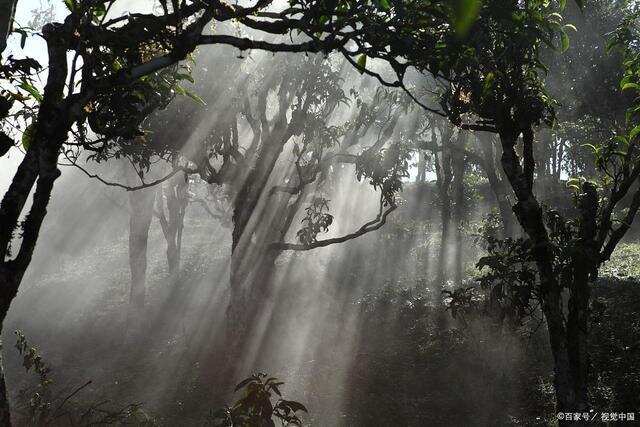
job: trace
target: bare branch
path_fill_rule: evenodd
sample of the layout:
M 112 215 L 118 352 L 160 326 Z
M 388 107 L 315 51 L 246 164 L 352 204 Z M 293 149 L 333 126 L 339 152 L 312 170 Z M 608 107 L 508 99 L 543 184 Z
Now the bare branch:
M 226 35 L 201 35 L 197 44 L 201 45 L 212 44 L 221 44 L 233 46 L 243 51 L 253 49 L 263 50 L 273 52 L 308 52 L 312 53 L 327 52 L 335 48 L 343 43 L 342 41 L 321 42 L 313 40 L 296 44 L 278 43 L 274 43 L 246 38 Z
M 128 186 L 120 183 L 108 181 L 96 174 L 92 174 L 82 167 L 75 162 L 71 162 L 73 163 L 64 166 L 72 166 L 77 168 L 90 178 L 95 179 L 108 186 L 121 188 L 127 191 L 135 191 L 147 188 L 152 187 L 165 181 L 169 179 L 179 172 L 192 173 L 194 172 L 192 170 L 184 167 L 178 167 L 164 177 L 160 178 L 148 183 L 144 183 L 140 185 L 136 186 Z

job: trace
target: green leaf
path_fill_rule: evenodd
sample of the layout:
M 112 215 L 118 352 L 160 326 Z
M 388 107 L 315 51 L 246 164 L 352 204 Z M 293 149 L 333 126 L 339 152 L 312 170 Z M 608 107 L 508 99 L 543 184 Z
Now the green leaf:
M 114 71 L 118 71 L 123 68 L 122 63 L 116 58 L 111 65 L 111 66 Z M 141 79 L 142 81 L 142 78 Z
M 187 96 L 192 99 L 199 104 L 203 106 L 207 105 L 207 104 L 201 97 L 196 94 L 187 89 L 186 89 L 179 85 L 175 85 L 173 88 L 176 92 L 178 95 Z
M 190 82 L 191 83 L 195 83 L 195 81 L 193 77 L 189 74 L 185 73 L 177 73 L 176 75 L 176 79 L 179 80 L 186 80 Z
M 106 13 L 106 7 L 104 3 L 99 3 L 95 6 L 94 11 L 94 17 L 98 19 L 102 18 Z
M 560 33 L 561 41 L 561 45 L 560 52 L 562 53 L 566 52 L 569 48 L 570 44 L 570 40 L 568 35 L 564 29 L 562 29 Z
M 39 90 L 29 83 L 23 80 L 21 84 L 17 86 L 26 91 L 33 96 L 33 98 L 37 100 L 38 102 L 42 102 L 43 98 L 44 97 L 40 94 Z
M 25 29 L 21 28 L 19 29 L 15 29 L 14 32 L 19 33 L 21 36 L 20 45 L 21 49 L 24 49 L 28 35 Z
M 358 71 L 361 73 L 359 74 L 363 74 L 366 69 L 367 57 L 365 54 L 362 54 L 358 57 L 357 62 L 356 62 L 359 68 Z
M 388 0 L 378 0 L 378 3 L 381 9 L 388 11 L 391 7 L 391 6 Z
M 482 2 L 481 0 L 456 0 L 454 8 L 454 27 L 458 36 L 462 37 L 466 36 L 471 27 L 475 22 L 478 16 Z
M 580 191 L 581 187 L 579 186 L 583 183 L 581 178 L 572 178 L 566 181 L 566 187 L 572 189 L 576 191 Z
M 626 136 L 622 135 L 618 135 L 614 137 L 614 141 L 615 141 L 626 146 L 630 145 L 629 144 L 629 141 Z
M 75 9 L 75 1 L 73 0 L 64 0 L 65 5 L 69 11 L 73 12 Z
M 21 143 L 25 151 L 27 151 L 31 145 L 32 144 L 35 132 L 35 128 L 34 124 L 30 124 L 30 125 L 26 127 L 24 131 L 21 139 Z
M 640 90 L 640 85 L 636 84 L 638 83 L 629 82 L 624 84 L 621 89 L 623 91 L 631 89 Z
M 610 53 L 611 50 L 619 46 L 620 44 L 620 40 L 616 38 L 613 38 L 607 41 L 605 49 L 606 53 Z
M 548 14 L 547 18 L 550 22 L 559 25 L 563 20 L 563 19 L 562 15 L 556 12 L 555 12 Z
M 193 92 L 183 88 L 184 92 L 184 94 L 193 100 L 197 103 L 203 106 L 204 106 L 208 105 L 206 103 L 200 96 Z
M 638 136 L 639 133 L 640 135 L 640 125 L 639 125 L 635 127 L 630 131 L 628 138 L 629 141 L 633 141 L 634 138 Z
M 490 94 L 493 88 L 495 79 L 495 75 L 493 72 L 489 72 L 485 77 L 483 85 L 483 89 L 482 93 L 484 97 Z

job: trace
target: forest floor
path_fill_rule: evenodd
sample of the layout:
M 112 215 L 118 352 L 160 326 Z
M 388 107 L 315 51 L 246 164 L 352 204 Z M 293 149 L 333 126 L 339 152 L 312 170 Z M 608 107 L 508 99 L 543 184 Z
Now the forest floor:
M 374 285 L 369 292 L 346 292 L 345 276 L 319 278 L 316 285 L 305 284 L 307 291 L 279 303 L 268 333 L 284 337 L 260 349 L 273 356 L 255 369 L 266 369 L 286 382 L 283 394 L 308 406 L 307 424 L 318 426 L 400 426 L 545 425 L 554 421 L 550 361 L 544 325 L 536 318 L 517 328 L 498 326 L 489 318 L 452 319 L 437 291 L 407 278 Z M 21 367 L 23 360 L 12 348 L 12 330 L 21 329 L 52 369 L 53 391 L 60 397 L 89 380 L 93 381 L 68 403 L 79 408 L 100 404 L 105 408 L 124 408 L 128 403 L 142 402 L 145 413 L 137 422 L 164 425 L 202 425 L 212 410 L 235 399 L 231 390 L 215 390 L 208 379 L 218 375 L 211 354 L 222 319 L 228 255 L 210 242 L 227 231 L 194 221 L 186 232 L 182 272 L 178 281 L 169 279 L 161 250 L 150 252 L 146 310 L 133 317 L 128 307 L 128 280 L 126 236 L 108 240 L 79 256 L 58 257 L 57 265 L 49 265 L 31 278 L 15 303 L 5 330 L 8 383 L 15 405 L 29 413 L 28 392 L 20 396 L 19 390 L 33 390 L 38 380 Z M 627 412 L 640 408 L 640 348 L 637 337 L 640 332 L 640 243 L 623 243 L 603 270 L 593 294 L 593 327 L 591 335 L 591 391 L 594 407 L 601 411 Z M 152 248 L 164 247 L 157 229 L 149 241 Z

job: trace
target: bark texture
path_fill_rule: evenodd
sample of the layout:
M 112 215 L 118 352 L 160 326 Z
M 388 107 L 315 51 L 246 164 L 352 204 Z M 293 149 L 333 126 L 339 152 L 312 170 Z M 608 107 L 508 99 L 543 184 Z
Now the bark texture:
M 6 47 L 7 40 L 12 30 L 13 21 L 17 4 L 17 0 L 0 0 L 0 55 L 3 53 Z
M 586 339 L 588 332 L 589 278 L 597 265 L 597 258 L 585 253 L 573 257 L 570 275 L 559 274 L 555 267 L 555 257 L 552 243 L 544 223 L 543 211 L 533 192 L 533 172 L 535 165 L 532 148 L 533 140 L 533 132 L 531 128 L 519 129 L 514 126 L 508 126 L 502 129 L 500 136 L 503 150 L 502 165 L 506 176 L 515 194 L 517 201 L 513 209 L 518 221 L 532 243 L 532 253 L 539 273 L 541 306 L 546 320 L 554 364 L 554 385 L 556 393 L 557 410 L 563 412 L 582 412 L 589 409 L 587 390 Z M 578 247 L 584 249 L 591 247 L 595 234 L 595 219 L 595 215 L 583 209 L 582 228 L 582 237 Z M 571 293 L 568 301 L 569 313 L 565 318 L 563 308 L 563 291 L 567 287 Z M 521 133 L 523 144 L 522 165 L 515 150 L 516 143 Z M 595 201 L 592 193 L 588 205 L 597 210 L 597 195 Z
M 129 193 L 130 214 L 129 227 L 129 260 L 131 277 L 130 302 L 134 307 L 140 308 L 144 306 L 145 298 L 145 288 L 147 265 L 147 250 L 149 230 L 153 213 L 153 205 L 155 197 L 155 191 L 146 189 L 144 190 L 133 191 Z
M 454 201 L 453 222 L 455 227 L 453 231 L 454 247 L 454 282 L 458 285 L 462 285 L 464 257 L 462 228 L 465 218 L 464 182 L 465 164 L 466 160 L 465 155 L 465 146 L 467 138 L 466 132 L 462 132 L 459 137 L 456 143 L 457 147 L 452 153 L 452 168 L 454 176 L 452 183 L 453 197 Z
M 4 322 L 8 310 L 33 256 L 40 230 L 46 215 L 54 183 L 60 174 L 57 165 L 58 155 L 66 139 L 72 123 L 69 112 L 69 104 L 63 100 L 65 82 L 67 74 L 67 66 L 64 33 L 60 31 L 58 26 L 49 24 L 43 28 L 43 36 L 47 42 L 49 58 L 49 70 L 43 98 L 35 123 L 35 132 L 26 154 L 0 204 L 0 322 Z M 28 197 L 35 184 L 35 190 L 30 210 L 21 224 L 22 232 L 21 240 L 17 250 L 11 246 L 15 231 L 18 227 L 20 218 Z M 5 386 L 3 380 L 0 385 L 0 421 L 10 426 L 10 415 Z
M 186 209 L 189 202 L 188 193 L 188 182 L 185 173 L 178 173 L 157 191 L 156 200 L 156 215 L 158 216 L 164 237 L 167 244 L 166 254 L 169 271 L 171 276 L 175 276 L 179 271 L 180 265 L 182 238 Z
M 494 196 L 502 224 L 503 230 L 503 238 L 513 238 L 515 235 L 515 218 L 513 213 L 511 204 L 508 198 L 508 189 L 506 184 L 497 173 L 499 167 L 496 163 L 495 158 L 493 135 L 482 132 L 478 134 L 482 154 L 482 168 L 485 173 Z
M 438 267 L 436 279 L 437 283 L 444 283 L 447 279 L 447 253 L 449 242 L 451 218 L 451 183 L 453 179 L 451 147 L 449 147 L 452 130 L 448 129 L 442 137 L 441 148 L 440 155 L 435 151 L 436 184 L 440 201 L 441 238 L 440 243 L 438 261 Z

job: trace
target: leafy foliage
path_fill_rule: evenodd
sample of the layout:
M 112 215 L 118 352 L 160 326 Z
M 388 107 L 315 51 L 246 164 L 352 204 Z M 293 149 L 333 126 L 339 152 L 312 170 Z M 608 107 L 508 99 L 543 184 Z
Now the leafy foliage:
M 165 69 L 138 80 L 124 90 L 114 90 L 103 94 L 87 107 L 87 122 L 92 132 L 100 136 L 103 143 L 92 149 L 93 153 L 89 155 L 89 159 L 98 162 L 102 162 L 112 158 L 126 157 L 141 170 L 148 170 L 154 155 L 171 159 L 172 151 L 159 144 L 153 144 L 154 140 L 146 135 L 145 128 L 148 128 L 149 117 L 156 112 L 167 108 L 177 95 L 196 97 L 193 93 L 180 86 L 183 81 L 194 81 L 190 75 L 191 66 L 187 63 Z M 82 143 L 90 143 L 83 137 L 88 132 L 84 131 L 80 133 Z M 156 56 L 159 52 L 145 52 L 140 55 Z M 124 67 L 115 58 L 114 68 Z
M 10 55 L 0 66 L 1 89 L 0 100 L 0 158 L 15 144 L 14 138 L 20 135 L 20 130 L 25 134 L 37 113 L 37 106 L 42 100 L 42 94 L 34 85 L 37 74 L 42 70 L 42 66 L 35 60 L 30 58 L 17 59 Z M 14 120 L 14 126 L 9 126 L 8 120 Z M 16 108 L 19 104 L 20 108 Z
M 32 371 L 38 376 L 38 383 L 35 389 L 27 397 L 28 392 L 24 390 L 21 393 L 21 397 L 28 400 L 28 408 L 29 418 L 37 424 L 43 422 L 48 419 L 50 413 L 53 409 L 51 403 L 51 392 L 50 387 L 53 381 L 50 377 L 51 370 L 44 362 L 36 347 L 30 346 L 24 334 L 20 331 L 16 329 L 15 334 L 17 336 L 15 347 L 23 359 L 23 366 L 27 372 Z
M 387 149 L 379 151 L 365 150 L 358 158 L 356 165 L 356 175 L 358 180 L 368 179 L 370 184 L 375 189 L 380 189 L 385 200 L 388 201 L 392 200 L 397 192 L 401 191 L 403 184 L 403 179 L 409 177 L 409 162 L 411 158 L 411 149 L 406 143 L 399 142 L 390 145 Z
M 534 302 L 536 298 L 536 284 L 537 274 L 528 242 L 522 239 L 508 239 L 500 240 L 488 236 L 486 241 L 488 254 L 480 259 L 476 265 L 479 270 L 487 269 L 478 281 L 482 289 L 488 291 L 487 308 L 488 313 L 496 318 L 497 322 L 502 323 L 506 321 L 510 324 L 519 326 L 527 316 L 531 315 L 534 308 Z
M 117 409 L 107 407 L 108 401 L 89 404 L 79 404 L 71 400 L 92 383 L 89 381 L 67 393 L 64 389 L 54 390 L 54 382 L 51 376 L 52 370 L 43 359 L 37 348 L 30 345 L 22 331 L 15 330 L 16 342 L 15 346 L 22 358 L 22 363 L 26 371 L 35 373 L 38 378 L 37 385 L 20 390 L 15 408 L 21 422 L 25 425 L 51 425 L 60 422 L 62 417 L 73 425 L 96 425 L 133 424 L 143 426 L 155 426 L 155 421 L 143 411 L 141 404 L 135 403 L 126 405 Z
M 242 391 L 245 395 L 232 406 L 224 408 L 212 416 L 215 425 L 227 427 L 237 426 L 242 427 L 275 427 L 275 421 L 279 421 L 283 426 L 292 425 L 303 425 L 297 414 L 299 412 L 308 412 L 306 407 L 299 402 L 283 399 L 279 387 L 285 384 L 274 377 L 270 377 L 264 373 L 256 373 L 242 381 L 235 388 L 236 392 Z
M 317 236 L 323 232 L 327 232 L 330 226 L 333 222 L 333 216 L 328 213 L 329 209 L 328 200 L 322 197 L 315 197 L 310 204 L 305 210 L 306 214 L 302 220 L 303 227 L 297 231 L 297 237 L 300 242 L 305 245 L 309 245 L 317 241 Z

